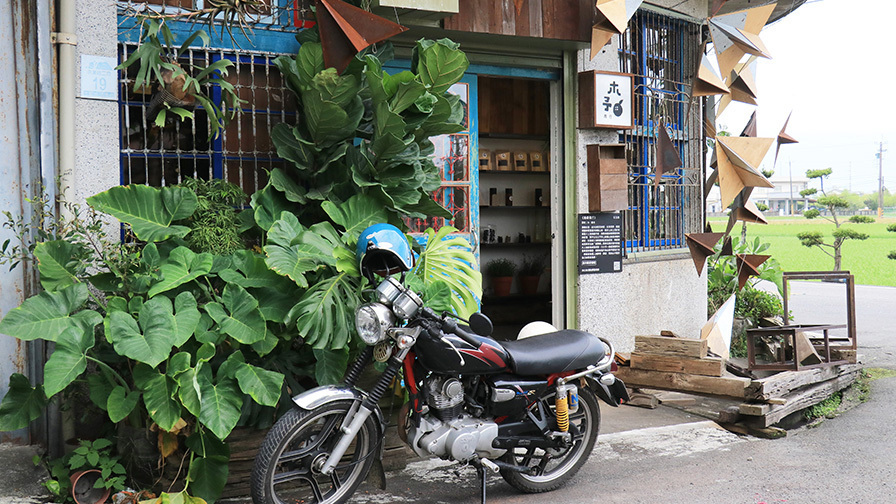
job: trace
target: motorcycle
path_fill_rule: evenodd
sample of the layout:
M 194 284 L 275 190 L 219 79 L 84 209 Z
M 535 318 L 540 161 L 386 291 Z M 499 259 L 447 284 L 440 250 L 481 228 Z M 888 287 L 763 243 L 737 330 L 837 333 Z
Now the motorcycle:
M 413 257 L 400 231 L 387 225 L 363 231 L 359 247 L 361 271 L 371 279 L 382 277 L 375 291 L 375 300 L 356 308 L 356 330 L 367 346 L 347 370 L 343 384 L 317 387 L 293 397 L 294 406 L 275 423 L 262 443 L 252 472 L 251 491 L 254 504 L 301 502 L 332 504 L 346 502 L 370 472 L 384 482 L 381 460 L 386 421 L 378 403 L 402 371 L 408 399 L 399 414 L 399 435 L 420 457 L 436 457 L 476 466 L 480 479 L 482 503 L 486 497 L 486 471 L 498 472 L 508 484 L 527 494 L 554 490 L 573 477 L 586 461 L 597 439 L 600 417 L 598 398 L 613 407 L 629 399 L 624 384 L 612 374 L 614 351 L 611 342 L 582 331 L 562 330 L 512 341 L 490 339 L 492 322 L 478 312 L 465 321 L 449 313 L 437 313 L 425 306 L 418 295 L 403 284 L 404 275 L 413 265 Z M 363 370 L 374 361 L 387 364 L 372 390 L 364 391 L 356 386 Z

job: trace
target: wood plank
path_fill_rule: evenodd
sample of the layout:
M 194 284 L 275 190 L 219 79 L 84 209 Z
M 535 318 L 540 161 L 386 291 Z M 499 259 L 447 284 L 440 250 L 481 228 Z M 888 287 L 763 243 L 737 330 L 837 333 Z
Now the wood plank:
M 798 390 L 787 396 L 787 404 L 771 407 L 768 412 L 761 416 L 751 418 L 747 421 L 752 425 L 762 427 L 769 427 L 779 422 L 787 416 L 791 414 L 819 403 L 831 395 L 851 385 L 859 377 L 859 370 L 843 374 L 833 379 L 812 385 L 803 389 Z
M 532 36 L 533 28 L 530 23 L 529 14 L 530 9 L 528 4 L 529 4 L 531 0 L 523 0 L 523 4 L 521 5 L 521 9 L 517 12 L 514 4 L 515 24 L 515 34 L 518 36 L 523 36 L 528 37 Z
M 555 38 L 554 9 L 554 4 L 555 0 L 541 0 L 542 10 L 542 15 L 543 37 L 548 38 Z
M 729 423 L 720 422 L 719 425 L 723 428 L 733 433 L 752 436 L 767 439 L 777 439 L 786 437 L 787 431 L 783 429 L 773 427 L 763 428 L 755 427 L 743 422 Z
M 642 370 L 622 367 L 615 373 L 626 385 L 648 387 L 687 392 L 716 395 L 728 397 L 745 398 L 745 391 L 751 380 L 744 378 L 730 376 L 714 377 L 676 373 Z
M 721 377 L 725 368 L 725 363 L 721 358 L 715 357 L 693 358 L 662 354 L 648 353 L 637 351 L 630 354 L 631 368 L 650 370 L 693 374 L 707 376 Z
M 688 338 L 674 338 L 658 336 L 652 336 L 642 335 L 640 336 L 635 336 L 635 350 L 641 352 L 675 355 L 686 357 L 702 358 L 707 356 L 708 349 L 708 345 L 706 340 Z
M 832 379 L 842 374 L 861 370 L 861 365 L 851 364 L 817 368 L 799 371 L 786 371 L 761 379 L 752 381 L 746 394 L 748 399 L 763 401 L 776 397 L 784 397 L 796 389 Z
M 528 15 L 531 35 L 534 37 L 543 37 L 542 14 L 542 0 L 527 0 L 528 4 L 526 8 L 530 11 Z
M 766 403 L 743 403 L 739 405 L 739 412 L 744 415 L 753 416 L 759 416 L 766 415 L 771 409 L 773 405 Z
M 496 3 L 500 3 L 502 5 L 501 24 L 501 33 L 505 35 L 515 35 L 516 31 L 516 10 L 513 0 L 495 0 Z
M 472 18 L 472 23 L 473 31 L 480 33 L 486 33 L 488 30 L 488 16 L 485 14 L 488 10 L 493 0 L 476 0 L 472 3 L 476 6 L 470 10 L 469 14 Z

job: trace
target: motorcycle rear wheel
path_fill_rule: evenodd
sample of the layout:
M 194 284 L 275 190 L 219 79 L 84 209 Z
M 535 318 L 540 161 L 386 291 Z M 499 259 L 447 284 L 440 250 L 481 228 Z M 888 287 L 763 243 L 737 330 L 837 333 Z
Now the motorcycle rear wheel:
M 340 427 L 353 401 L 339 401 L 327 404 L 311 411 L 293 408 L 279 419 L 267 434 L 256 457 L 251 478 L 251 494 L 254 504 L 278 504 L 295 503 L 338 504 L 347 501 L 365 478 L 376 456 L 381 437 L 380 428 L 374 416 L 367 419 L 351 445 L 330 476 L 320 474 L 319 469 L 340 437 Z
M 538 493 L 552 491 L 563 485 L 575 475 L 588 458 L 597 439 L 600 421 L 600 414 L 597 398 L 589 388 L 579 388 L 579 409 L 569 415 L 570 431 L 574 433 L 572 446 L 561 452 L 555 452 L 538 448 L 515 448 L 503 456 L 504 461 L 514 465 L 529 467 L 535 469 L 535 475 L 506 469 L 501 469 L 501 475 L 508 484 L 525 493 Z M 550 393 L 544 395 L 541 399 L 543 404 L 553 415 L 555 394 L 552 388 Z

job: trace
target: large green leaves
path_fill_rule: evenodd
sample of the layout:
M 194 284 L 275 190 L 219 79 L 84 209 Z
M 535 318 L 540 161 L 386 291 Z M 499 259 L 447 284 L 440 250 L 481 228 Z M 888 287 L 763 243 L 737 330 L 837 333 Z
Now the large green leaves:
M 470 243 L 460 236 L 448 236 L 457 230 L 449 226 L 444 226 L 436 233 L 431 230 L 426 231 L 426 248 L 419 258 L 414 272 L 427 284 L 440 280 L 448 284 L 453 292 L 452 304 L 458 315 L 466 317 L 478 310 L 478 300 L 481 296 L 482 290 L 482 280 L 481 273 L 472 268 L 476 260 L 472 253 Z
M 61 391 L 71 383 L 87 369 L 87 351 L 94 347 L 95 341 L 92 327 L 88 332 L 78 327 L 71 327 L 63 332 L 57 340 L 55 349 L 45 365 L 44 372 L 44 384 L 46 396 L 51 397 Z
M 280 373 L 243 363 L 238 369 L 235 374 L 237 380 L 240 388 L 243 392 L 250 395 L 255 402 L 267 406 L 275 406 L 280 398 L 284 376 Z
M 315 379 L 319 385 L 335 384 L 341 381 L 347 368 L 349 357 L 349 353 L 347 348 L 337 350 L 319 349 L 313 350 L 316 362 L 315 369 Z
M 242 287 L 229 283 L 224 289 L 221 296 L 223 304 L 216 302 L 211 302 L 205 305 L 204 309 L 219 325 L 222 332 L 232 337 L 241 343 L 250 344 L 264 340 L 266 333 L 266 323 L 258 307 L 258 301 Z
M 117 423 L 127 417 L 135 408 L 140 398 L 140 392 L 128 391 L 122 386 L 117 386 L 111 392 L 106 403 L 106 409 L 110 419 L 113 423 Z
M 178 287 L 210 272 L 213 264 L 213 254 L 205 253 L 197 254 L 188 248 L 182 246 L 174 249 L 160 267 L 162 278 L 159 282 L 154 284 L 149 290 L 148 295 L 152 297 L 158 294 Z
M 88 297 L 88 290 L 86 284 L 78 283 L 54 292 L 45 291 L 24 301 L 22 305 L 10 311 L 0 323 L 0 333 L 6 334 L 25 341 L 40 339 L 54 341 L 67 329 L 71 327 L 93 327 L 101 321 L 102 317 L 94 311 L 86 310 L 70 316 L 72 312 L 85 304 Z
M 223 379 L 214 385 L 210 380 L 200 377 L 199 382 L 201 393 L 201 405 L 199 420 L 207 427 L 220 439 L 225 439 L 236 425 L 239 420 L 243 399 L 235 381 L 231 379 Z
M 329 201 L 322 202 L 322 207 L 329 217 L 338 225 L 345 229 L 343 236 L 344 243 L 352 245 L 356 243 L 361 232 L 371 225 L 389 221 L 389 212 L 372 197 L 360 194 L 352 197 L 343 204 L 337 205 Z
M 201 314 L 198 309 L 198 304 L 192 293 L 188 292 L 182 292 L 176 297 L 174 302 L 175 314 L 175 326 L 174 337 L 172 341 L 172 346 L 176 347 L 180 347 L 185 344 L 194 333 L 201 319 Z
M 83 267 L 78 257 L 81 247 L 73 243 L 61 240 L 41 242 L 35 246 L 34 255 L 37 260 L 40 274 L 40 281 L 43 288 L 50 291 L 58 290 L 78 282 L 77 275 Z
M 162 430 L 170 431 L 181 417 L 181 407 L 177 399 L 177 392 L 178 384 L 173 378 L 139 364 L 135 370 L 135 382 L 142 391 L 144 403 L 150 416 Z
M 181 187 L 170 187 L 156 188 L 143 185 L 132 185 L 128 186 L 118 186 L 88 198 L 87 202 L 97 210 L 109 214 L 121 221 L 130 224 L 136 237 L 141 240 L 151 242 L 162 241 L 172 237 L 182 237 L 190 232 L 190 228 L 182 225 L 174 225 L 173 222 L 185 219 L 192 215 L 197 205 L 197 197 L 191 190 Z
M 0 431 L 10 431 L 24 428 L 32 421 L 39 417 L 47 402 L 42 386 L 32 387 L 27 377 L 17 373 L 10 375 L 8 392 L 0 404 Z
M 328 265 L 335 266 L 336 260 L 333 254 L 334 247 L 338 246 L 339 238 L 329 223 L 318 224 L 309 229 L 304 229 L 298 222 L 297 218 L 292 214 L 284 213 L 279 221 L 272 226 L 269 236 L 269 243 L 264 249 L 268 257 L 266 262 L 269 267 L 281 275 L 289 277 L 298 285 L 303 288 L 308 286 L 306 274 L 317 271 Z
M 414 51 L 414 57 L 416 65 L 416 69 L 420 76 L 423 83 L 430 87 L 430 91 L 435 94 L 443 93 L 461 78 L 469 65 L 467 58 L 463 52 L 459 50 L 457 44 L 447 39 L 441 39 L 437 41 L 427 40 L 418 41 Z
M 301 299 L 290 312 L 288 319 L 295 320 L 297 331 L 305 339 L 306 343 L 317 349 L 340 349 L 345 347 L 354 333 L 354 325 L 353 308 L 360 304 L 360 279 L 344 272 L 325 278 L 308 289 Z
M 106 327 L 109 332 L 107 336 L 111 341 L 116 351 L 120 354 L 153 367 L 167 359 L 177 337 L 177 325 L 173 312 L 172 303 L 167 297 L 159 296 L 146 301 L 139 309 L 139 321 L 135 320 L 129 313 L 121 311 L 115 311 L 108 314 Z

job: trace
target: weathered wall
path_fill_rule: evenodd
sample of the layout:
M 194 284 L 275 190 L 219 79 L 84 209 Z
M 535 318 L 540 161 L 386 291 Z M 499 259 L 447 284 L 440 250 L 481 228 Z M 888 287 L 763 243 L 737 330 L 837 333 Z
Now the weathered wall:
M 621 273 L 583 275 L 578 278 L 578 315 L 580 328 L 610 339 L 619 351 L 632 351 L 635 335 L 657 334 L 662 330 L 670 330 L 687 337 L 698 337 L 700 329 L 706 320 L 706 275 L 698 276 L 686 248 L 647 254 L 634 254 L 624 260 Z M 576 205 L 578 214 L 588 212 L 586 146 L 590 144 L 607 144 L 620 142 L 616 130 L 602 129 L 598 130 L 578 130 L 576 151 L 578 186 Z M 589 49 L 578 51 L 578 71 L 597 70 L 618 71 L 618 37 L 614 37 L 592 61 Z M 692 0 L 683 4 L 678 0 L 657 0 L 650 3 L 662 6 L 675 6 L 675 11 L 692 17 L 702 17 L 708 8 L 706 0 Z

